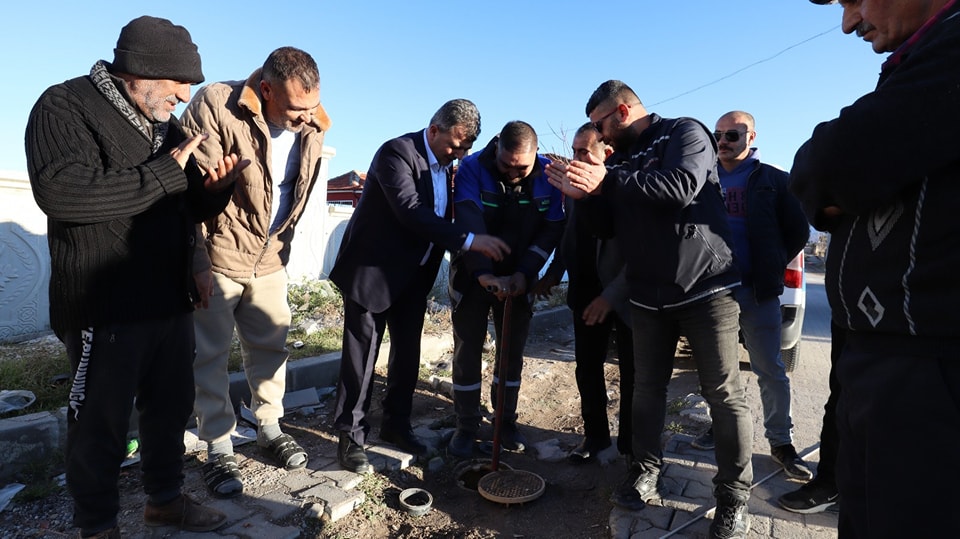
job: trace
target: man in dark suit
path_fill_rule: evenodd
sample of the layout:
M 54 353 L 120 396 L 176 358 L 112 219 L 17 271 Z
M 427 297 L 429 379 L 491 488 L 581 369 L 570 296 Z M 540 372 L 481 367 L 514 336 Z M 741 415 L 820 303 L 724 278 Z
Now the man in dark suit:
M 330 279 L 340 288 L 344 298 L 343 350 L 334 425 L 339 432 L 338 458 L 342 468 L 358 473 L 372 471 L 363 448 L 370 426 L 365 418 L 370 404 L 373 373 L 385 327 L 389 329 L 391 342 L 383 420 L 379 438 L 417 455 L 425 453 L 427 448 L 414 436 L 409 419 L 419 369 L 420 345 L 427 296 L 435 281 L 443 252 L 476 251 L 498 261 L 510 250 L 498 237 L 472 233 L 463 226 L 452 223 L 451 164 L 470 150 L 480 131 L 480 115 L 472 101 L 457 98 L 444 104 L 434 115 L 426 129 L 395 138 L 382 145 L 372 160 L 360 201 L 347 226 Z

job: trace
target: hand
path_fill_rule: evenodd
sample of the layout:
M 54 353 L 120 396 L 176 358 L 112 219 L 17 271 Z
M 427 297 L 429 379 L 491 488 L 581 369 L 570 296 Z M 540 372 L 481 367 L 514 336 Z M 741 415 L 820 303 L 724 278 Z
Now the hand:
M 558 276 L 548 273 L 536 282 L 531 291 L 537 299 L 547 299 L 552 293 L 552 288 L 559 284 L 560 280 Z
M 568 164 L 552 162 L 546 166 L 548 181 L 566 195 L 576 199 L 582 199 L 598 190 L 606 175 L 606 169 L 602 162 L 598 161 L 592 154 L 587 154 L 587 161 L 573 161 Z
M 213 277 L 212 270 L 208 269 L 194 274 L 194 278 L 199 295 L 195 308 L 200 308 L 207 309 L 209 306 L 209 299 L 213 294 Z
M 218 160 L 215 166 L 207 169 L 207 177 L 204 182 L 204 188 L 211 192 L 218 192 L 228 187 L 238 178 L 240 173 L 250 164 L 250 160 L 242 160 L 235 154 L 230 154 Z M 203 133 L 189 138 L 170 151 L 170 155 L 175 159 L 182 169 L 186 168 L 189 159 L 202 142 L 209 138 L 209 134 Z
M 491 274 L 485 274 L 478 277 L 478 282 L 483 288 L 497 297 L 501 301 L 505 300 L 507 296 L 511 295 L 509 287 L 509 278 L 505 277 L 498 277 Z
M 508 293 L 507 295 L 517 297 L 525 294 L 527 289 L 527 283 L 526 276 L 520 272 L 516 272 L 508 278 L 506 289 L 507 289 Z
M 603 323 L 608 315 L 612 310 L 612 306 L 603 296 L 598 296 L 587 305 L 583 312 L 582 319 L 587 326 L 592 326 L 598 324 Z
M 182 169 L 185 169 L 190 158 L 195 150 L 199 147 L 200 143 L 207 139 L 209 135 L 205 133 L 188 138 L 176 147 L 168 152 L 176 161 Z
M 245 168 L 252 162 L 248 159 L 241 160 L 234 152 L 218 160 L 216 166 L 212 167 L 207 170 L 207 177 L 204 182 L 204 186 L 207 191 L 214 192 L 219 192 L 233 184 Z
M 510 253 L 510 248 L 504 241 L 494 236 L 482 234 L 475 234 L 469 250 L 480 253 L 494 261 L 501 261 L 503 257 Z

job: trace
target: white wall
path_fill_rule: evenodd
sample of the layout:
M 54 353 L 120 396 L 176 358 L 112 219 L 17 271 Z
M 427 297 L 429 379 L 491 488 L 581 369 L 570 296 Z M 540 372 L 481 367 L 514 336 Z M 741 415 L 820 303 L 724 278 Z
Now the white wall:
M 27 175 L 21 172 L 0 171 L 0 342 L 22 339 L 49 330 L 49 252 L 46 236 L 46 217 L 37 206 L 33 198 Z

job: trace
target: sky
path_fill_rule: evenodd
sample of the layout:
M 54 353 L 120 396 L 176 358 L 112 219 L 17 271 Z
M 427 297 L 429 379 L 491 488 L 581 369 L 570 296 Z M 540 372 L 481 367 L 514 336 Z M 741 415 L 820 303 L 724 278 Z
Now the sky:
M 132 19 L 145 14 L 167 18 L 189 30 L 200 51 L 206 82 L 246 79 L 276 47 L 290 45 L 307 51 L 316 59 L 321 75 L 321 101 L 333 121 L 324 143 L 337 151 L 330 163 L 330 178 L 352 170 L 366 171 L 377 148 L 387 139 L 424 128 L 440 105 L 452 98 L 470 98 L 480 109 L 483 129 L 474 149 L 480 149 L 510 120 L 530 122 L 539 135 L 540 151 L 569 155 L 573 132 L 587 120 L 584 107 L 592 91 L 606 79 L 621 79 L 635 90 L 648 110 L 665 117 L 692 116 L 713 129 L 717 118 L 731 110 L 745 110 L 756 116 L 757 145 L 763 161 L 789 169 L 796 151 L 817 123 L 836 117 L 841 108 L 874 88 L 883 56 L 872 53 L 869 44 L 840 30 L 841 9 L 837 5 L 817 6 L 806 0 L 703 0 L 656 2 L 640 0 L 556 0 L 548 2 L 489 0 L 481 2 L 322 0 L 152 2 L 103 0 L 91 2 L 36 0 L 14 2 L 4 8 L 6 24 L 0 39 L 9 80 L 0 91 L 0 171 L 25 172 L 23 135 L 30 109 L 46 87 L 83 74 L 99 59 L 110 61 L 121 28 Z

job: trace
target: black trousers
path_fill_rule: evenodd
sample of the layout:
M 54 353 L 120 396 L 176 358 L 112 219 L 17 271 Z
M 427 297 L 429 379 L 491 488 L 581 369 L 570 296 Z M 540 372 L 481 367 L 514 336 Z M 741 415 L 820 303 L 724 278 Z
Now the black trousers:
M 836 408 L 840 398 L 841 390 L 837 378 L 837 362 L 842 352 L 845 340 L 845 331 L 831 322 L 831 366 L 829 376 L 830 393 L 824 407 L 823 423 L 820 438 L 820 459 L 817 469 L 817 479 L 831 484 L 836 485 L 836 476 L 837 458 L 839 447 L 839 438 L 837 427 Z
M 66 456 L 67 487 L 75 502 L 74 525 L 83 531 L 101 529 L 115 525 L 119 506 L 118 478 L 121 464 L 125 458 L 128 428 L 134 401 L 138 412 L 142 479 L 144 491 L 149 495 L 180 491 L 183 481 L 184 431 L 194 404 L 193 362 L 195 347 L 192 313 L 153 321 L 111 324 L 66 333 L 64 339 L 73 374 L 69 405 Z
M 383 401 L 383 421 L 381 428 L 403 430 L 410 427 L 412 400 L 419 374 L 421 338 L 426 308 L 426 298 L 436 278 L 436 273 L 420 268 L 412 283 L 385 311 L 377 313 L 368 310 L 351 299 L 344 297 L 344 331 L 334 428 L 347 434 L 358 444 L 364 444 L 370 431 L 370 425 L 366 417 L 370 407 L 375 365 L 386 328 L 390 332 L 390 354 L 388 362 L 387 391 Z
M 611 312 L 603 323 L 590 326 L 585 324 L 582 318 L 582 310 L 573 312 L 573 319 L 575 338 L 576 380 L 581 399 L 581 413 L 584 423 L 585 438 L 600 440 L 609 439 L 610 433 L 606 407 L 608 403 L 604 366 L 606 360 L 611 332 L 615 329 L 620 380 L 619 430 L 617 445 L 620 454 L 631 454 L 632 420 L 632 401 L 634 377 L 634 352 L 632 330 L 615 312 Z
M 837 427 L 840 439 L 837 472 L 841 507 L 838 530 L 840 538 L 933 537 L 956 537 L 958 528 L 955 512 L 960 502 L 960 469 L 949 460 L 960 443 L 960 351 L 946 340 L 849 331 L 836 367 L 836 373 L 841 389 L 837 410 Z M 891 503 L 893 488 L 901 494 Z M 936 357 L 929 352 L 935 347 L 939 350 Z

